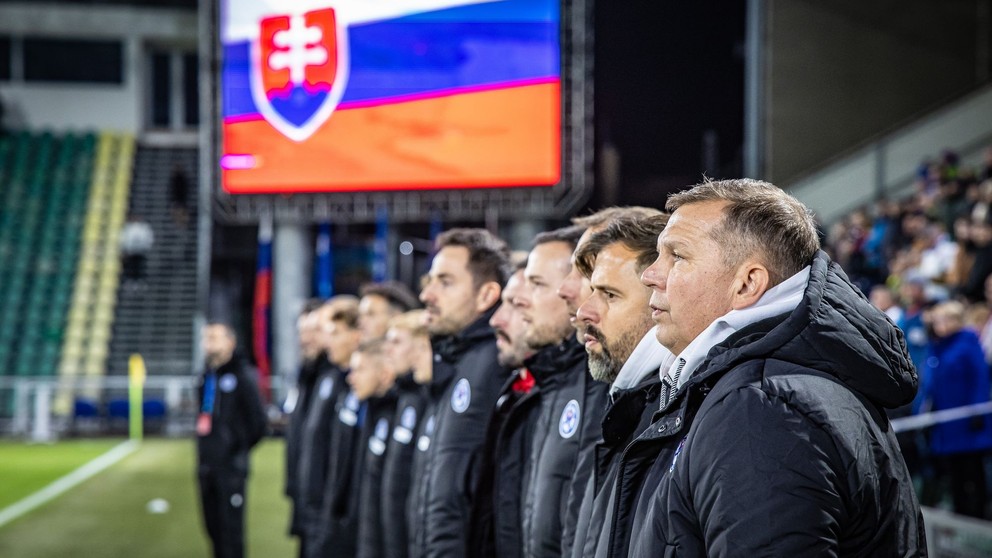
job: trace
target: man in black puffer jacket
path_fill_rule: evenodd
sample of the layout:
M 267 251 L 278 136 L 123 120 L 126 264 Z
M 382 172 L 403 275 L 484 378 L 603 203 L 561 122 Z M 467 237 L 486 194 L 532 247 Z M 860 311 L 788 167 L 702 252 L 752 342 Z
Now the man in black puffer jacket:
M 592 472 L 584 455 L 592 452 L 601 433 L 601 422 L 606 403 L 607 384 L 594 381 L 588 371 L 586 351 L 578 341 L 564 300 L 556 293 L 572 267 L 571 260 L 576 244 L 584 229 L 575 226 L 539 234 L 536 238 L 524 271 L 525 287 L 522 294 L 514 299 L 514 304 L 519 307 L 526 325 L 524 341 L 536 353 L 524 363 L 534 377 L 537 398 L 532 410 L 533 430 L 524 457 L 520 507 L 521 513 L 522 556 L 548 558 L 561 555 L 564 526 L 570 511 L 567 505 L 572 483 L 583 484 Z M 579 461 L 586 466 L 577 468 Z
M 430 388 L 433 412 L 433 432 L 420 465 L 424 470 L 412 489 L 410 506 L 411 516 L 415 523 L 410 525 L 411 554 L 414 558 L 447 556 L 460 557 L 468 553 L 466 536 L 477 476 L 478 456 L 492 409 L 507 373 L 498 363 L 495 337 L 488 322 L 500 298 L 501 289 L 509 273 L 509 251 L 504 242 L 482 229 L 453 229 L 439 236 L 427 283 L 420 297 L 427 310 L 427 325 L 432 337 L 434 363 Z
M 200 408 L 196 423 L 197 468 L 203 516 L 206 529 L 212 543 L 213 556 L 217 558 L 238 558 L 244 555 L 244 522 L 245 486 L 249 468 L 250 451 L 264 435 L 267 423 L 256 380 L 256 371 L 241 358 L 235 356 L 236 335 L 229 325 L 215 322 L 204 327 L 202 340 L 206 367 L 199 379 L 198 391 Z
M 411 310 L 391 319 L 386 336 L 387 352 L 390 361 L 399 373 L 394 388 L 397 400 L 392 421 L 392 432 L 388 440 L 383 466 L 380 513 L 383 558 L 407 558 L 409 549 L 409 532 L 406 511 L 412 481 L 413 459 L 418 440 L 416 434 L 424 416 L 426 404 L 426 393 L 423 385 L 430 381 L 432 353 L 423 310 Z
M 743 179 L 705 183 L 669 198 L 670 221 L 659 238 L 659 259 L 643 273 L 644 283 L 653 289 L 651 303 L 659 341 L 678 356 L 662 376 L 661 409 L 655 421 L 625 450 L 614 490 L 616 516 L 612 518 L 606 556 L 917 556 L 927 554 L 922 517 L 899 446 L 884 411 L 912 401 L 919 383 L 900 331 L 855 289 L 842 270 L 821 251 L 812 216 L 803 205 L 771 184 Z
M 283 410 L 288 416 L 285 437 L 285 472 L 286 476 L 285 493 L 291 500 L 291 511 L 290 534 L 299 537 L 301 542 L 299 556 L 305 557 L 303 546 L 304 527 L 302 515 L 302 497 L 299 491 L 298 475 L 300 454 L 300 444 L 305 419 L 311 404 L 321 361 L 326 361 L 326 356 L 321 346 L 319 336 L 319 320 L 316 310 L 320 308 L 321 302 L 315 300 L 308 303 L 302 311 L 297 322 L 302 361 L 298 373 L 295 384 L 286 399 Z
M 648 303 L 651 291 L 640 282 L 640 275 L 657 257 L 657 238 L 667 222 L 667 215 L 659 214 L 645 217 L 628 216 L 618 217 L 605 228 L 583 240 L 575 252 L 575 265 L 590 284 L 592 294 L 578 307 L 576 315 L 581 324 L 588 354 L 590 371 L 594 379 L 610 384 L 609 402 L 602 424 L 602 436 L 595 446 L 592 478 L 573 492 L 570 506 L 579 508 L 575 527 L 565 532 L 567 557 L 595 556 L 598 545 L 607 538 L 611 514 L 611 487 L 616 478 L 621 454 L 633 438 L 646 428 L 658 406 L 660 387 L 658 372 L 665 361 L 670 362 L 675 357 L 657 341 Z

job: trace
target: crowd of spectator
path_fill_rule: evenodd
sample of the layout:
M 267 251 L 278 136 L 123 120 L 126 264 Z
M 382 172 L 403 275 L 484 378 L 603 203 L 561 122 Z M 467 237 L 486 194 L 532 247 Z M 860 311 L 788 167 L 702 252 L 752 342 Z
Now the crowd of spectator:
M 898 416 L 942 410 L 990 401 L 989 375 L 992 362 L 992 196 L 992 146 L 978 167 L 962 166 L 956 152 L 944 151 L 939 158 L 922 162 L 917 171 L 912 194 L 902 200 L 882 199 L 870 207 L 857 210 L 825 230 L 824 249 L 843 267 L 852 281 L 901 329 L 920 378 L 920 390 L 914 403 L 893 413 Z M 988 457 L 992 448 L 992 418 L 983 413 L 969 418 L 900 433 L 900 441 L 923 505 L 946 505 L 960 513 L 983 518 L 989 517 L 986 485 Z

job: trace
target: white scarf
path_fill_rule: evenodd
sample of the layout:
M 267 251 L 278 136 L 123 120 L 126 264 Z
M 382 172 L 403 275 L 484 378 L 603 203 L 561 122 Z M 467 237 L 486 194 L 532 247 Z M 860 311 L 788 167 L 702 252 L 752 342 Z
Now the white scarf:
M 714 321 L 695 338 L 669 365 L 662 368 L 660 374 L 675 379 L 675 369 L 684 361 L 676 388 L 680 388 L 691 376 L 697 367 L 702 363 L 712 347 L 727 339 L 730 335 L 753 323 L 794 310 L 802 300 L 809 279 L 811 267 L 808 266 L 785 281 L 766 291 L 754 305 L 740 310 L 732 310 Z

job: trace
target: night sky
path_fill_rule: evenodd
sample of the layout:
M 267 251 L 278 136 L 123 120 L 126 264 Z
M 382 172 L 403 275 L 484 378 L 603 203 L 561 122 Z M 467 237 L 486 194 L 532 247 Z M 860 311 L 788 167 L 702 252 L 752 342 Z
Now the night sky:
M 743 129 L 745 2 L 630 0 L 622 3 L 599 0 L 595 9 L 595 69 L 597 146 L 608 139 L 616 145 L 621 155 L 621 186 L 618 201 L 622 203 L 657 203 L 666 191 L 699 181 L 704 170 L 710 178 L 740 176 Z M 702 137 L 707 128 L 718 134 L 720 169 L 704 169 L 702 162 Z M 598 198 L 595 194 L 589 206 L 597 207 Z

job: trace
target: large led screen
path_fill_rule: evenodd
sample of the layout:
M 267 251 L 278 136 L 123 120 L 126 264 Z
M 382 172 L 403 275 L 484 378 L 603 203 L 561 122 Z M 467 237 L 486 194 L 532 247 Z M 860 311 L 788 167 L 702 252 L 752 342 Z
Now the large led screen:
M 561 174 L 561 96 L 558 0 L 267 0 L 222 0 L 221 18 L 222 68 L 222 152 L 220 161 L 223 190 L 230 193 L 279 193 L 463 188 L 555 185 Z

